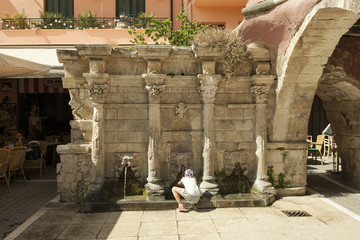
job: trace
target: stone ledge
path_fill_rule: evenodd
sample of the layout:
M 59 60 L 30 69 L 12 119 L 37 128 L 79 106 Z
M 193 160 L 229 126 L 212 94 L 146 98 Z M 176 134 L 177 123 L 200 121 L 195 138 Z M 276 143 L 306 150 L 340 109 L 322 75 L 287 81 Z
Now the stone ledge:
M 98 212 L 121 211 L 148 210 L 169 210 L 174 209 L 178 206 L 175 200 L 149 201 L 142 200 L 138 201 L 116 200 L 118 201 L 98 201 L 86 201 L 81 204 L 80 212 Z M 241 207 L 264 207 L 269 206 L 275 202 L 275 195 L 269 194 L 259 194 L 249 193 L 247 194 L 234 194 L 228 195 L 224 197 L 220 195 L 213 196 L 211 199 L 206 198 L 202 198 L 197 205 L 198 209 L 220 208 Z M 191 208 L 191 205 L 185 201 L 184 204 L 186 208 Z
M 306 191 L 306 187 L 294 187 L 290 188 L 277 188 L 277 197 L 292 196 L 300 196 L 305 195 Z
M 91 149 L 91 145 L 89 144 L 76 144 L 68 143 L 70 144 L 62 145 L 57 146 L 57 149 L 56 149 L 59 154 L 79 154 L 90 153 Z

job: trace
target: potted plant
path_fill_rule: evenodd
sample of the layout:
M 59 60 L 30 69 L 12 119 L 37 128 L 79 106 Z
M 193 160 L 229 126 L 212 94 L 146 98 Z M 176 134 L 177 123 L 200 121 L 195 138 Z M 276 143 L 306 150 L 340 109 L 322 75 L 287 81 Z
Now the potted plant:
M 3 20 L 5 24 L 5 28 L 8 29 L 25 29 L 29 28 L 29 27 L 26 21 L 27 21 L 26 16 L 24 10 L 22 12 L 18 12 L 14 13 L 11 15 L 6 11 L 3 11 Z
M 88 10 L 83 13 L 78 15 L 77 24 L 77 28 L 80 29 L 94 29 L 98 28 L 101 24 L 102 23 L 99 23 L 97 18 L 95 14 L 89 10 Z
M 151 13 L 147 13 L 141 12 L 143 13 L 139 13 L 139 14 L 134 20 L 133 25 L 137 28 L 144 29 L 148 27 L 151 21 L 155 16 Z
M 122 12 L 117 20 L 116 18 L 116 28 L 119 29 L 124 29 L 129 28 L 130 24 L 130 18 L 126 15 L 123 13 Z
M 72 28 L 72 24 L 71 23 L 63 14 L 59 13 L 48 12 L 44 12 L 40 14 L 42 21 L 41 23 L 34 23 L 35 27 L 38 27 L 42 29 L 59 29 Z

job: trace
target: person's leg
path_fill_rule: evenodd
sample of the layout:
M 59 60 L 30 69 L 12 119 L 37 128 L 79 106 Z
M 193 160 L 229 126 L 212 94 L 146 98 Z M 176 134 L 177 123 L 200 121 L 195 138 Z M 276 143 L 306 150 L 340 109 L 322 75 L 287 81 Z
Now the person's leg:
M 181 204 L 181 200 L 180 196 L 182 196 L 182 194 L 179 187 L 174 187 L 172 188 L 172 192 L 174 196 L 174 197 L 178 204 Z
M 182 194 L 179 187 L 173 187 L 172 190 L 172 194 L 173 192 L 174 197 L 178 204 L 178 208 L 177 209 L 178 211 L 182 211 L 185 210 L 184 205 L 182 204 L 180 196 L 182 196 Z

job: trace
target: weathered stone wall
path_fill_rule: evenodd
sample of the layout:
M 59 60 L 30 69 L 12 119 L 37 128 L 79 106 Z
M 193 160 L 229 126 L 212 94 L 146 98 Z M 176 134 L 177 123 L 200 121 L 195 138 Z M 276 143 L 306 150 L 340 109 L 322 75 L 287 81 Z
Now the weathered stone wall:
M 124 158 L 131 159 L 130 164 L 139 181 L 147 182 L 148 192 L 155 195 L 163 193 L 163 186 L 168 186 L 175 181 L 182 167 L 191 168 L 197 173 L 204 170 L 204 189 L 216 193 L 218 189 L 214 176 L 215 171 L 224 169 L 226 174 L 230 175 L 238 162 L 252 183 L 260 176 L 259 171 L 264 172 L 266 149 L 262 147 L 266 137 L 265 128 L 255 126 L 263 125 L 261 116 L 265 116 L 268 90 L 275 79 L 269 74 L 270 69 L 268 52 L 255 46 L 250 48 L 255 58 L 254 72 L 260 74 L 252 76 L 240 76 L 229 81 L 217 74 L 216 60 L 219 54 L 214 51 L 196 51 L 188 47 L 175 48 L 167 46 L 138 47 L 134 50 L 123 48 L 113 48 L 109 45 L 78 45 L 76 50 L 62 50 L 58 52 L 59 59 L 64 63 L 65 69 L 64 86 L 69 88 L 71 96 L 70 104 L 75 118 L 71 123 L 72 143 L 59 147 L 58 151 L 61 155 L 61 162 L 58 167 L 58 185 L 62 201 L 74 201 L 83 199 L 89 193 L 99 191 L 106 181 L 115 182 L 119 177 Z M 83 63 L 88 61 L 88 67 Z

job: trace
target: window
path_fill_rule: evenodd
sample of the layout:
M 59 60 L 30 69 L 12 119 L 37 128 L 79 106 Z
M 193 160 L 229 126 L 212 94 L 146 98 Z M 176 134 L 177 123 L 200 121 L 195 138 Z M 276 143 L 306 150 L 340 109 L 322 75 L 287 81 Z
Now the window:
M 145 0 L 116 0 L 116 16 L 118 17 L 122 14 L 124 14 L 130 16 L 137 16 L 139 13 L 144 12 L 145 12 Z
M 73 17 L 74 15 L 74 0 L 45 0 L 45 10 L 46 12 L 61 13 L 65 16 L 68 17 Z

